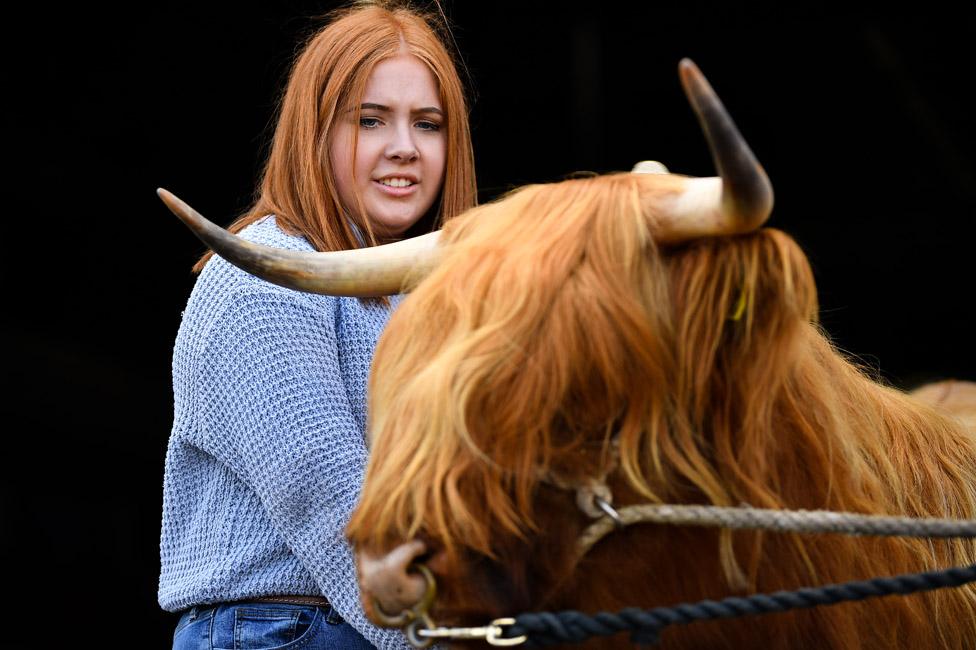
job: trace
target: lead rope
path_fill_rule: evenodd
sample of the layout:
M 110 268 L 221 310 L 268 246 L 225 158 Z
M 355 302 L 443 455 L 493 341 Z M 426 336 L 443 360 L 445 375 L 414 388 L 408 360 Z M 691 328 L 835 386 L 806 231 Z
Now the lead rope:
M 976 583 L 976 565 L 945 570 L 904 575 L 765 594 L 758 594 L 747 597 L 731 597 L 717 601 L 709 600 L 651 609 L 628 608 L 616 614 L 601 612 L 591 617 L 576 611 L 532 613 L 519 615 L 505 633 L 526 640 L 526 647 L 538 647 L 557 643 L 580 642 L 596 636 L 608 636 L 627 631 L 631 632 L 631 641 L 640 644 L 657 644 L 660 640 L 660 635 L 666 627 L 698 621 L 782 612 L 898 594 L 903 595 Z
M 409 642 L 417 648 L 428 647 L 436 639 L 470 640 L 483 639 L 491 646 L 540 645 L 580 641 L 596 636 L 607 636 L 630 630 L 634 643 L 654 644 L 667 625 L 684 624 L 696 621 L 785 611 L 896 594 L 904 595 L 976 582 L 976 565 L 938 571 L 879 578 L 797 590 L 705 601 L 649 610 L 629 608 L 617 614 L 603 612 L 591 617 L 576 611 L 525 614 L 512 618 L 497 619 L 487 626 L 468 628 L 437 628 L 425 611 L 418 614 L 406 630 Z M 976 520 L 897 517 L 826 511 L 798 511 L 687 505 L 644 505 L 623 507 L 617 512 L 604 497 L 610 490 L 600 481 L 591 481 L 577 487 L 577 501 L 583 511 L 598 520 L 585 529 L 578 542 L 579 555 L 583 554 L 613 529 L 637 523 L 702 526 L 807 533 L 834 533 L 854 535 L 954 538 L 976 538 Z M 433 590 L 433 578 L 428 571 L 429 588 Z M 582 508 L 587 499 L 592 507 Z
M 425 615 L 414 620 L 406 630 L 409 642 L 416 648 L 426 648 L 436 640 L 483 640 L 492 646 L 519 646 L 535 647 L 563 643 L 581 642 L 596 636 L 610 636 L 627 631 L 631 632 L 631 641 L 640 644 L 657 644 L 665 627 L 707 620 L 783 612 L 893 595 L 904 595 L 965 585 L 976 581 L 976 565 L 938 571 L 877 578 L 818 587 L 723 599 L 719 601 L 707 600 L 651 609 L 628 608 L 616 614 L 604 612 L 591 616 L 575 611 L 528 613 L 512 618 L 495 619 L 489 626 L 465 628 L 434 627 L 429 617 Z
M 976 538 L 976 520 L 964 520 L 873 515 L 829 511 L 783 510 L 760 509 L 749 507 L 727 507 L 692 505 L 638 505 L 622 507 L 617 511 L 598 497 L 593 497 L 597 505 L 607 515 L 594 522 L 583 531 L 577 543 L 579 555 L 583 555 L 595 544 L 614 529 L 638 523 L 647 523 L 806 533 L 835 533 L 849 535 L 949 538 Z

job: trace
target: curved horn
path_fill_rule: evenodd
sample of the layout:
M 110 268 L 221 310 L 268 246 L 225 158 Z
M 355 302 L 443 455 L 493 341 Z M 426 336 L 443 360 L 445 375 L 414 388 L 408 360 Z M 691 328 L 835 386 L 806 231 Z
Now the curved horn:
M 659 239 L 665 242 L 674 243 L 698 237 L 743 233 L 757 229 L 769 218 L 773 204 L 773 190 L 767 175 L 737 128 L 720 100 L 700 70 L 691 60 L 686 58 L 679 63 L 679 73 L 684 91 L 697 116 L 708 142 L 720 178 L 686 178 L 672 204 L 664 208 Z
M 745 231 L 756 229 L 767 220 L 773 205 L 773 193 L 771 184 L 765 172 L 732 120 L 721 101 L 697 66 L 689 59 L 683 59 L 679 64 L 679 72 L 684 90 L 698 117 L 709 144 L 716 167 L 722 180 L 722 210 L 742 226 Z
M 177 216 L 209 247 L 226 260 L 246 271 L 269 282 L 300 291 L 338 296 L 373 297 L 396 294 L 404 290 L 406 281 L 423 278 L 436 264 L 440 255 L 437 247 L 439 232 L 376 247 L 334 252 L 309 252 L 280 249 L 249 242 L 213 224 L 176 196 L 160 187 L 156 192 L 170 210 Z

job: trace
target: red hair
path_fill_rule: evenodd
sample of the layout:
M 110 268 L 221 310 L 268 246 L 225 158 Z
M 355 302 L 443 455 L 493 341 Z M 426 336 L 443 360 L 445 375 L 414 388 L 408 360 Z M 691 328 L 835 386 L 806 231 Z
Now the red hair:
M 258 197 L 253 206 L 227 229 L 236 233 L 262 217 L 274 213 L 278 225 L 287 232 L 304 236 L 317 251 L 348 250 L 378 243 L 366 215 L 348 212 L 339 202 L 335 176 L 328 155 L 331 131 L 342 107 L 351 103 L 358 107 L 369 76 L 376 64 L 405 50 L 425 63 L 436 79 L 444 112 L 447 150 L 444 179 L 432 225 L 436 227 L 476 204 L 476 183 L 465 93 L 453 60 L 436 31 L 439 20 L 406 7 L 381 4 L 345 8 L 329 14 L 329 23 L 309 39 L 293 66 L 283 98 L 269 156 L 265 164 Z M 212 254 L 209 250 L 193 267 L 198 273 Z M 354 228 L 361 232 L 366 242 L 360 242 Z

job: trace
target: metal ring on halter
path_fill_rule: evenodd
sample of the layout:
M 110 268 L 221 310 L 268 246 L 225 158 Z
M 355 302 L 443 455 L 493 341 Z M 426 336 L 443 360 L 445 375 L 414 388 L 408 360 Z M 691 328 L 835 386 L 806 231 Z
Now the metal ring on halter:
M 416 648 L 425 648 L 433 644 L 435 638 L 428 636 L 424 636 L 420 634 L 421 631 L 434 629 L 436 627 L 429 615 L 425 612 L 417 617 L 406 626 L 405 633 L 411 645 Z
M 416 604 L 409 609 L 405 609 L 399 615 L 389 615 L 384 611 L 374 596 L 373 603 L 374 612 L 382 627 L 390 627 L 401 628 L 409 625 L 419 619 L 428 619 L 427 614 L 436 596 L 436 582 L 432 573 L 424 564 L 417 563 L 410 566 L 418 571 L 425 580 L 426 586 L 424 595 Z M 430 623 L 427 627 L 433 627 Z
M 618 512 L 606 500 L 599 496 L 594 496 L 594 503 L 608 516 L 612 519 L 617 528 L 623 528 L 624 524 Z

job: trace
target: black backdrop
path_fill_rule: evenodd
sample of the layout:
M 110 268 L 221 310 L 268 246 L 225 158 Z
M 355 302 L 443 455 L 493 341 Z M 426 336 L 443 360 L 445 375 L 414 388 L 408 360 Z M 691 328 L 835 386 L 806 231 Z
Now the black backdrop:
M 203 248 L 154 197 L 157 185 L 171 189 L 218 223 L 227 223 L 248 204 L 271 127 L 275 101 L 296 45 L 332 4 L 288 1 L 252 8 L 200 5 L 136 6 L 119 11 L 81 5 L 47 6 L 23 26 L 31 45 L 21 50 L 7 102 L 19 112 L 7 135 L 25 145 L 6 189 L 13 204 L 6 247 L 8 376 L 13 387 L 4 406 L 5 435 L 2 552 L 11 572 L 25 576 L 7 596 L 53 606 L 68 623 L 41 630 L 44 636 L 112 629 L 96 646 L 122 647 L 128 635 L 144 635 L 144 647 L 166 647 L 175 619 L 155 605 L 163 459 L 172 413 L 169 362 L 180 315 L 194 280 L 188 270 Z M 837 343 L 898 387 L 949 376 L 976 379 L 973 239 L 976 214 L 976 164 L 971 102 L 973 22 L 928 4 L 904 16 L 861 8 L 665 6 L 660 3 L 456 2 L 447 8 L 476 93 L 472 121 L 482 201 L 521 183 L 553 180 L 575 170 L 613 171 L 650 157 L 683 174 L 712 175 L 710 156 L 676 78 L 678 59 L 691 56 L 711 79 L 777 188 L 772 225 L 791 233 L 807 251 L 819 281 L 823 322 Z

